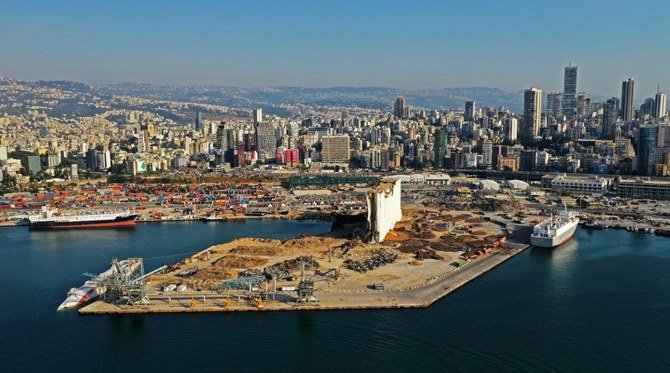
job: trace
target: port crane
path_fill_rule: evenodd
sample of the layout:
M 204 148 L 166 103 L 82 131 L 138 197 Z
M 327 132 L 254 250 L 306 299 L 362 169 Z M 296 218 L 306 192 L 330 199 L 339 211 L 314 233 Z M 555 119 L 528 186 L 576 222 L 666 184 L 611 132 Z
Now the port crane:
M 103 285 L 107 288 L 104 298 L 109 299 L 125 301 L 125 305 L 132 305 L 145 304 L 149 303 L 146 290 L 146 278 L 154 274 L 162 271 L 168 267 L 163 265 L 147 273 L 144 272 L 144 264 L 142 258 L 131 258 L 127 261 L 134 261 L 139 264 L 133 267 L 120 265 L 119 259 L 114 258 L 111 265 L 115 268 L 115 273 L 104 281 Z

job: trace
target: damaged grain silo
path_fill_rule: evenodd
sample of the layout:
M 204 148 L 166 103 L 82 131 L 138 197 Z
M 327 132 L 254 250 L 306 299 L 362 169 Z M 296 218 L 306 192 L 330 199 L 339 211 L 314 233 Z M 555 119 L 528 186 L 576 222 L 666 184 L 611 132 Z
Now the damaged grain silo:
M 401 179 L 394 182 L 384 182 L 367 193 L 367 201 L 368 215 L 367 219 L 368 223 L 369 242 L 382 242 L 389 231 L 393 229 L 396 223 L 401 220 L 402 216 L 401 203 Z

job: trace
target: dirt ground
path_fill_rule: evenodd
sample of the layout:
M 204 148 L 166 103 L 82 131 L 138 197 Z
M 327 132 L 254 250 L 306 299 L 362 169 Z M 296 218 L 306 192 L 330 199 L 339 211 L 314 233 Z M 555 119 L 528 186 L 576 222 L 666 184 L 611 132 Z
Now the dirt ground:
M 151 276 L 149 284 L 150 292 L 161 293 L 164 286 L 185 284 L 189 291 L 216 291 L 225 281 L 237 278 L 245 273 L 262 274 L 263 269 L 304 256 L 311 256 L 319 265 L 315 268 L 308 268 L 308 273 L 314 275 L 315 287 L 321 292 L 354 292 L 369 289 L 375 283 L 383 282 L 387 290 L 405 290 L 424 284 L 430 280 L 455 270 L 455 263 L 464 260 L 474 260 L 493 251 L 503 235 L 499 226 L 486 220 L 480 216 L 459 212 L 407 209 L 403 211 L 404 217 L 388 235 L 385 242 L 377 244 L 365 243 L 357 239 L 352 240 L 341 238 L 336 233 L 319 236 L 304 236 L 287 240 L 244 238 L 213 246 L 171 267 L 169 273 Z M 394 261 L 363 272 L 347 268 L 353 262 L 359 264 L 374 260 L 380 253 L 396 255 Z M 294 265 L 290 277 L 277 280 L 277 286 L 297 286 L 300 276 L 300 269 Z M 184 271 L 196 272 L 184 275 Z

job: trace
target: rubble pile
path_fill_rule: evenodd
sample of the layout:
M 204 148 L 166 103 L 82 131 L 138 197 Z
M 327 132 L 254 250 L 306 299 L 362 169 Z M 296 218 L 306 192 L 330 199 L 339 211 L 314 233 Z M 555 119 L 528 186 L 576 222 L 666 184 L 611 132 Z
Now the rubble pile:
M 252 257 L 248 257 L 236 255 L 224 255 L 213 263 L 212 265 L 216 267 L 239 268 L 245 268 L 256 267 L 267 263 L 266 259 Z
M 216 289 L 217 291 L 236 290 L 247 290 L 251 287 L 252 289 L 260 287 L 261 284 L 266 281 L 266 277 L 262 275 L 258 276 L 243 276 L 240 274 L 241 277 L 235 279 L 231 279 L 224 282 Z
M 345 268 L 356 271 L 364 273 L 368 271 L 373 270 L 379 267 L 395 262 L 398 256 L 396 253 L 386 249 L 377 249 L 379 250 L 374 250 L 374 254 L 369 258 L 362 261 L 357 261 L 349 259 L 344 262 Z
M 305 263 L 306 268 L 315 268 L 319 267 L 319 263 L 310 256 L 301 256 L 296 258 L 287 260 L 284 261 L 265 268 L 263 272 L 266 278 L 269 279 L 275 278 L 279 280 L 292 280 L 293 278 L 292 272 L 296 271 L 301 269 L 301 263 Z
M 444 258 L 438 254 L 433 250 L 421 249 L 420 249 L 415 252 L 415 259 L 420 260 L 430 259 L 441 260 Z

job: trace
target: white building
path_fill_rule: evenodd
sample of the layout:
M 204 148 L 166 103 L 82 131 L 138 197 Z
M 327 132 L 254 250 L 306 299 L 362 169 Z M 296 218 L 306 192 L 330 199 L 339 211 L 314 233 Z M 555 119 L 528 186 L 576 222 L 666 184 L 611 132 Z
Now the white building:
M 529 184 L 523 181 L 514 179 L 512 180 L 508 180 L 507 183 L 508 188 L 512 189 L 521 190 L 525 190 L 529 189 Z
M 497 192 L 501 189 L 498 183 L 492 180 L 486 180 L 488 179 L 484 180 L 480 180 L 478 184 L 478 188 L 483 191 L 488 192 Z
M 583 194 L 603 194 L 607 193 L 611 179 L 595 176 L 582 177 L 576 176 L 567 176 L 566 173 L 555 177 L 551 182 L 551 190 L 557 192 Z

